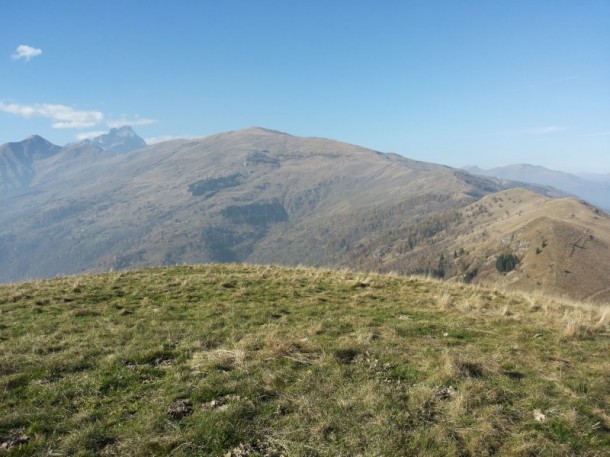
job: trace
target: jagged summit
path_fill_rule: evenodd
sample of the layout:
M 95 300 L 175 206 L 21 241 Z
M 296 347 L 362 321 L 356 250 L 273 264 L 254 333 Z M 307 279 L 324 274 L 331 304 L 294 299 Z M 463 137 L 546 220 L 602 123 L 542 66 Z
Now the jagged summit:
M 56 153 L 60 148 L 38 135 L 31 135 L 19 142 L 13 142 L 0 145 L 0 155 L 5 157 L 9 155 L 18 156 L 30 162 L 32 161 L 50 156 Z
M 134 132 L 132 128 L 128 126 L 113 128 L 107 133 L 96 137 L 92 139 L 66 145 L 62 147 L 56 145 L 38 135 L 31 135 L 19 142 L 12 142 L 0 145 L 0 198 L 6 197 L 24 192 L 37 183 L 40 176 L 47 176 L 57 171 L 58 164 L 68 161 L 75 161 L 71 166 L 76 166 L 103 158 L 112 154 L 124 154 L 147 146 L 146 142 Z
M 35 134 L 32 135 L 30 135 L 23 140 L 22 141 L 21 143 L 44 142 L 47 143 L 49 143 L 47 140 L 40 136 Z
M 118 154 L 127 153 L 147 146 L 147 143 L 140 137 L 136 133 L 130 126 L 124 126 L 117 128 L 113 128 L 107 133 L 96 137 L 88 141 L 106 151 L 111 153 Z
M 32 135 L 19 142 L 6 143 L 0 146 L 0 197 L 9 195 L 28 187 L 35 174 L 34 163 L 39 160 L 45 159 L 52 156 L 58 152 L 61 148 L 51 143 L 38 135 Z

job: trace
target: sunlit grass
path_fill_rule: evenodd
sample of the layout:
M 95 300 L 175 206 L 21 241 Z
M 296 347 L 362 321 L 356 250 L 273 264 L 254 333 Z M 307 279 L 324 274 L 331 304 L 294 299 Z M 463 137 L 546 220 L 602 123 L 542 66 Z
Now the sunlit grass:
M 363 275 L 314 269 L 243 265 L 220 265 L 140 270 L 18 284 L 0 287 L 0 436 L 8 455 L 306 455 L 604 455 L 610 446 L 609 323 L 608 308 L 531 296 L 509 295 L 497 291 L 416 278 Z

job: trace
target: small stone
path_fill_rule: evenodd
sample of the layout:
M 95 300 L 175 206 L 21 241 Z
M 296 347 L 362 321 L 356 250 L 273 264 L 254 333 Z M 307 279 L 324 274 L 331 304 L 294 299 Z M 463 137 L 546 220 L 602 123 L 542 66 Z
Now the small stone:
M 438 392 L 438 395 L 441 400 L 444 400 L 449 399 L 457 395 L 457 389 L 452 386 L 451 386 L 440 389 Z
M 543 413 L 538 409 L 537 409 L 535 410 L 534 411 L 534 419 L 539 422 L 544 422 L 546 419 L 546 415 Z
M 216 409 L 223 405 L 223 404 L 224 403 L 219 400 L 210 400 L 212 401 L 203 404 L 203 406 L 207 409 Z
M 30 437 L 24 434 L 23 429 L 14 430 L 9 437 L 0 437 L 1 444 L 0 445 L 0 449 L 9 449 L 13 447 L 29 443 Z
M 221 411 L 223 411 L 229 408 L 229 403 L 238 401 L 242 398 L 237 395 L 230 394 L 225 396 L 218 399 L 211 400 L 211 401 L 203 404 L 204 408 L 209 409 L 215 409 Z
M 170 405 L 167 410 L 168 414 L 177 419 L 180 419 L 191 414 L 192 414 L 193 410 L 192 403 L 189 399 L 179 399 Z

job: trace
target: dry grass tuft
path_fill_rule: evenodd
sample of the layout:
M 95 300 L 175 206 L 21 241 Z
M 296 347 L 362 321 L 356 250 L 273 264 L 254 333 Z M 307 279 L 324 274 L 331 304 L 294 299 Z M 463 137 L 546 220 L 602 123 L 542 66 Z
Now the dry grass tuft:
M 487 371 L 483 363 L 471 358 L 466 358 L 465 356 L 448 351 L 443 354 L 442 360 L 442 364 L 439 371 L 440 378 L 448 382 L 471 378 L 483 378 Z
M 327 329 L 323 322 L 318 322 L 314 324 L 308 329 L 308 333 L 313 336 L 323 334 Z
M 193 354 L 190 363 L 191 368 L 196 370 L 200 368 L 212 368 L 224 371 L 243 368 L 246 360 L 246 352 L 242 349 L 235 349 L 231 350 L 225 349 L 215 349 L 215 350 L 204 352 L 197 352 Z
M 500 314 L 501 316 L 508 317 L 513 315 L 513 313 L 508 306 L 504 306 L 501 311 Z
M 600 308 L 600 310 L 596 313 L 599 317 L 598 321 L 592 326 L 593 330 L 602 332 L 610 330 L 610 306 L 605 306 Z
M 442 309 L 446 310 L 450 309 L 454 307 L 454 300 L 452 294 L 447 290 L 443 290 L 438 298 L 437 303 L 438 306 Z

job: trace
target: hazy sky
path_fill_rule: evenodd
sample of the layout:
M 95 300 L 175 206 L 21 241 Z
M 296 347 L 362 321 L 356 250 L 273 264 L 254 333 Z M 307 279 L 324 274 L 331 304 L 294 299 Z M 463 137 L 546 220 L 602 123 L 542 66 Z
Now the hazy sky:
M 476 164 L 485 167 L 524 162 L 567 171 L 610 172 L 610 0 L 399 1 L 347 0 L 209 0 L 50 1 L 0 0 L 0 142 L 17 141 L 35 132 L 60 145 L 121 124 L 130 124 L 147 140 L 184 136 L 200 136 L 259 125 L 297 135 L 328 137 L 422 160 L 458 166 Z

